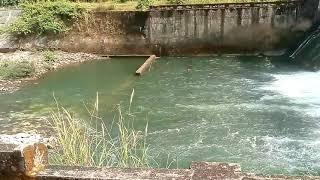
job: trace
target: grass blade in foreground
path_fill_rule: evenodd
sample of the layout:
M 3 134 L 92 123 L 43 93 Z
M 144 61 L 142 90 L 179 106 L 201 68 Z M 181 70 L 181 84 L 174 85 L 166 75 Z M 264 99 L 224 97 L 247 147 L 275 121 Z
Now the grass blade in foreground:
M 94 107 L 94 110 L 89 112 L 90 116 L 89 121 L 95 121 L 97 126 L 100 125 L 101 129 L 93 128 L 84 120 L 78 118 L 66 109 L 62 107 L 57 103 L 57 108 L 52 114 L 52 119 L 51 124 L 55 131 L 59 147 L 55 151 L 51 162 L 55 164 L 59 164 L 77 166 L 102 166 L 125 167 L 149 167 L 148 154 L 148 148 L 146 142 L 147 129 L 148 123 L 143 134 L 133 128 L 132 123 L 127 121 L 133 121 L 131 113 L 126 121 L 125 121 L 126 114 L 123 114 L 120 105 L 117 106 L 117 113 L 118 118 L 115 127 L 112 122 L 109 128 L 98 116 L 98 93 Z M 112 133 L 110 132 L 116 132 L 116 134 Z

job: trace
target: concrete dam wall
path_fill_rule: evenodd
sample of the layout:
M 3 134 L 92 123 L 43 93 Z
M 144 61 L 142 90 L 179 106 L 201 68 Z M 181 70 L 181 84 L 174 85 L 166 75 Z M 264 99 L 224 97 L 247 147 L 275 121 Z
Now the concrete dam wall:
M 42 48 L 58 49 L 71 52 L 84 52 L 102 54 L 146 54 L 169 55 L 189 55 L 223 53 L 249 53 L 283 49 L 294 43 L 310 28 L 315 19 L 319 0 L 302 0 L 300 1 L 288 1 L 261 3 L 236 3 L 208 5 L 188 5 L 166 6 L 151 6 L 149 11 L 113 11 L 91 12 L 89 16 L 80 20 L 73 26 L 71 31 L 64 35 L 39 37 L 37 36 L 21 39 L 2 39 L 0 45 L 0 50 L 5 49 L 29 49 Z M 9 19 L 3 16 L 2 19 Z
M 308 29 L 311 25 L 312 21 L 303 15 L 302 12 L 304 5 L 303 1 L 292 1 L 288 2 L 252 3 L 231 4 L 182 6 L 175 6 L 177 7 L 168 6 L 152 7 L 150 12 L 146 30 L 148 39 L 155 51 L 158 49 L 158 53 L 179 54 L 191 53 L 234 52 L 248 52 L 278 49 L 286 47 L 294 39 L 294 35 L 300 32 Z

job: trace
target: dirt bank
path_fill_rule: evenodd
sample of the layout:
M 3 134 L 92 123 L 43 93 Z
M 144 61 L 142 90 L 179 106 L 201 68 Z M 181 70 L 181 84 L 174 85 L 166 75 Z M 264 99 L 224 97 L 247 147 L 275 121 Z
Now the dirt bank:
M 0 76 L 0 93 L 7 92 L 13 92 L 17 90 L 25 84 L 40 77 L 40 76 L 49 71 L 53 71 L 59 68 L 63 67 L 67 65 L 79 63 L 86 61 L 90 61 L 99 58 L 99 56 L 91 54 L 83 53 L 69 53 L 61 51 L 14 51 L 16 52 L 4 53 L 0 53 L 0 64 L 4 64 L 8 65 L 13 64 L 18 64 L 24 62 L 28 62 L 33 65 L 34 71 L 30 76 L 23 78 L 11 79 L 13 78 L 5 78 Z

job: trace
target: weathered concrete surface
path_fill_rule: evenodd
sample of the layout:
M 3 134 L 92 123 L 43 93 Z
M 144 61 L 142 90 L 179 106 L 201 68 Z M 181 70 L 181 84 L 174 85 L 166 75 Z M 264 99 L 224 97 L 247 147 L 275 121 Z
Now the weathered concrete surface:
M 79 179 L 133 179 L 131 180 L 140 179 L 191 179 L 193 171 L 186 169 L 182 169 L 178 170 L 174 169 L 173 170 L 167 169 L 139 169 L 103 168 L 78 167 L 70 167 L 50 166 L 48 169 L 40 173 L 37 177 L 37 179 L 52 180 L 59 179 L 57 178 L 64 179 L 70 179 L 74 178 Z
M 31 144 L 23 144 L 19 145 L 15 144 L 0 144 L 0 179 L 22 179 L 26 178 L 33 177 L 40 171 L 44 169 L 48 162 L 48 154 L 47 149 L 45 145 L 40 143 L 35 143 Z
M 21 10 L 17 9 L 0 9 L 0 28 L 3 29 L 7 27 L 12 23 L 20 16 L 21 12 Z M 13 41 L 13 37 L 7 34 L 0 34 L 0 52 L 3 53 L 15 51 L 18 47 L 18 45 Z
M 48 158 L 48 152 L 44 144 L 38 143 L 24 144 L 16 143 L 18 144 L 0 144 L 0 180 L 14 180 L 62 180 L 79 179 L 83 180 L 96 179 L 104 180 L 111 179 L 126 179 L 135 180 L 140 179 L 183 180 L 223 179 L 250 180 L 257 179 L 320 179 L 320 177 L 305 176 L 301 177 L 287 176 L 258 176 L 241 172 L 240 166 L 236 164 L 208 162 L 193 162 L 189 169 L 167 169 L 145 168 L 103 168 L 93 167 L 49 166 L 47 168 Z
M 49 142 L 49 139 L 51 138 L 45 138 L 43 137 L 39 134 L 20 133 L 19 133 L 17 134 L 10 135 L 6 134 L 0 134 L 0 144 L 5 144 L 20 145 L 33 143 L 44 142 Z
M 285 48 L 296 40 L 295 36 L 311 27 L 312 23 L 312 16 L 314 16 L 316 9 L 307 9 L 310 11 L 304 11 L 309 1 L 282 1 L 280 2 L 248 3 L 205 5 L 155 6 L 151 8 L 146 30 L 148 39 L 154 50 L 161 54 L 187 54 L 237 52 L 251 52 L 271 50 Z
M 295 176 L 258 176 L 251 174 L 242 173 L 240 168 L 237 164 L 219 163 L 196 162 L 191 165 L 190 169 L 141 169 L 101 168 L 79 167 L 74 167 L 52 166 L 48 167 L 45 171 L 40 172 L 37 176 L 37 180 L 51 180 L 84 179 L 98 179 L 102 180 L 111 179 L 128 179 L 133 180 L 142 179 L 177 180 L 208 180 L 206 179 L 215 180 L 254 180 L 271 179 L 275 180 L 294 179 L 319 179 L 320 177 L 305 176 L 301 177 Z
M 23 174 L 25 170 L 24 164 L 24 160 L 22 156 L 20 151 L 15 151 L 16 145 L 0 144 L 0 177 L 3 176 L 14 176 L 17 174 L 19 176 Z

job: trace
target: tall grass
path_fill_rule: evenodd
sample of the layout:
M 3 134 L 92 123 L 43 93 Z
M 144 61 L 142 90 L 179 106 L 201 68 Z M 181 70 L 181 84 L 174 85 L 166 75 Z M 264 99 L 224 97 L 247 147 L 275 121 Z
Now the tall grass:
M 93 109 L 91 111 L 86 105 L 86 108 L 89 114 L 89 119 L 85 120 L 78 118 L 56 101 L 56 109 L 52 114 L 52 119 L 51 124 L 56 133 L 58 143 L 60 148 L 56 150 L 51 162 L 55 164 L 71 165 L 76 166 L 101 166 L 124 167 L 149 167 L 148 154 L 148 147 L 146 143 L 146 139 L 148 128 L 148 123 L 145 127 L 144 132 L 138 131 L 133 128 L 133 116 L 130 112 L 126 114 L 122 110 L 120 105 L 117 105 L 117 113 L 116 118 L 111 123 L 107 124 L 99 117 L 99 95 L 97 94 Z M 132 91 L 130 102 L 130 107 L 132 102 L 134 91 Z M 94 123 L 96 127 L 92 127 L 92 123 Z M 128 120 L 124 118 L 128 116 Z

